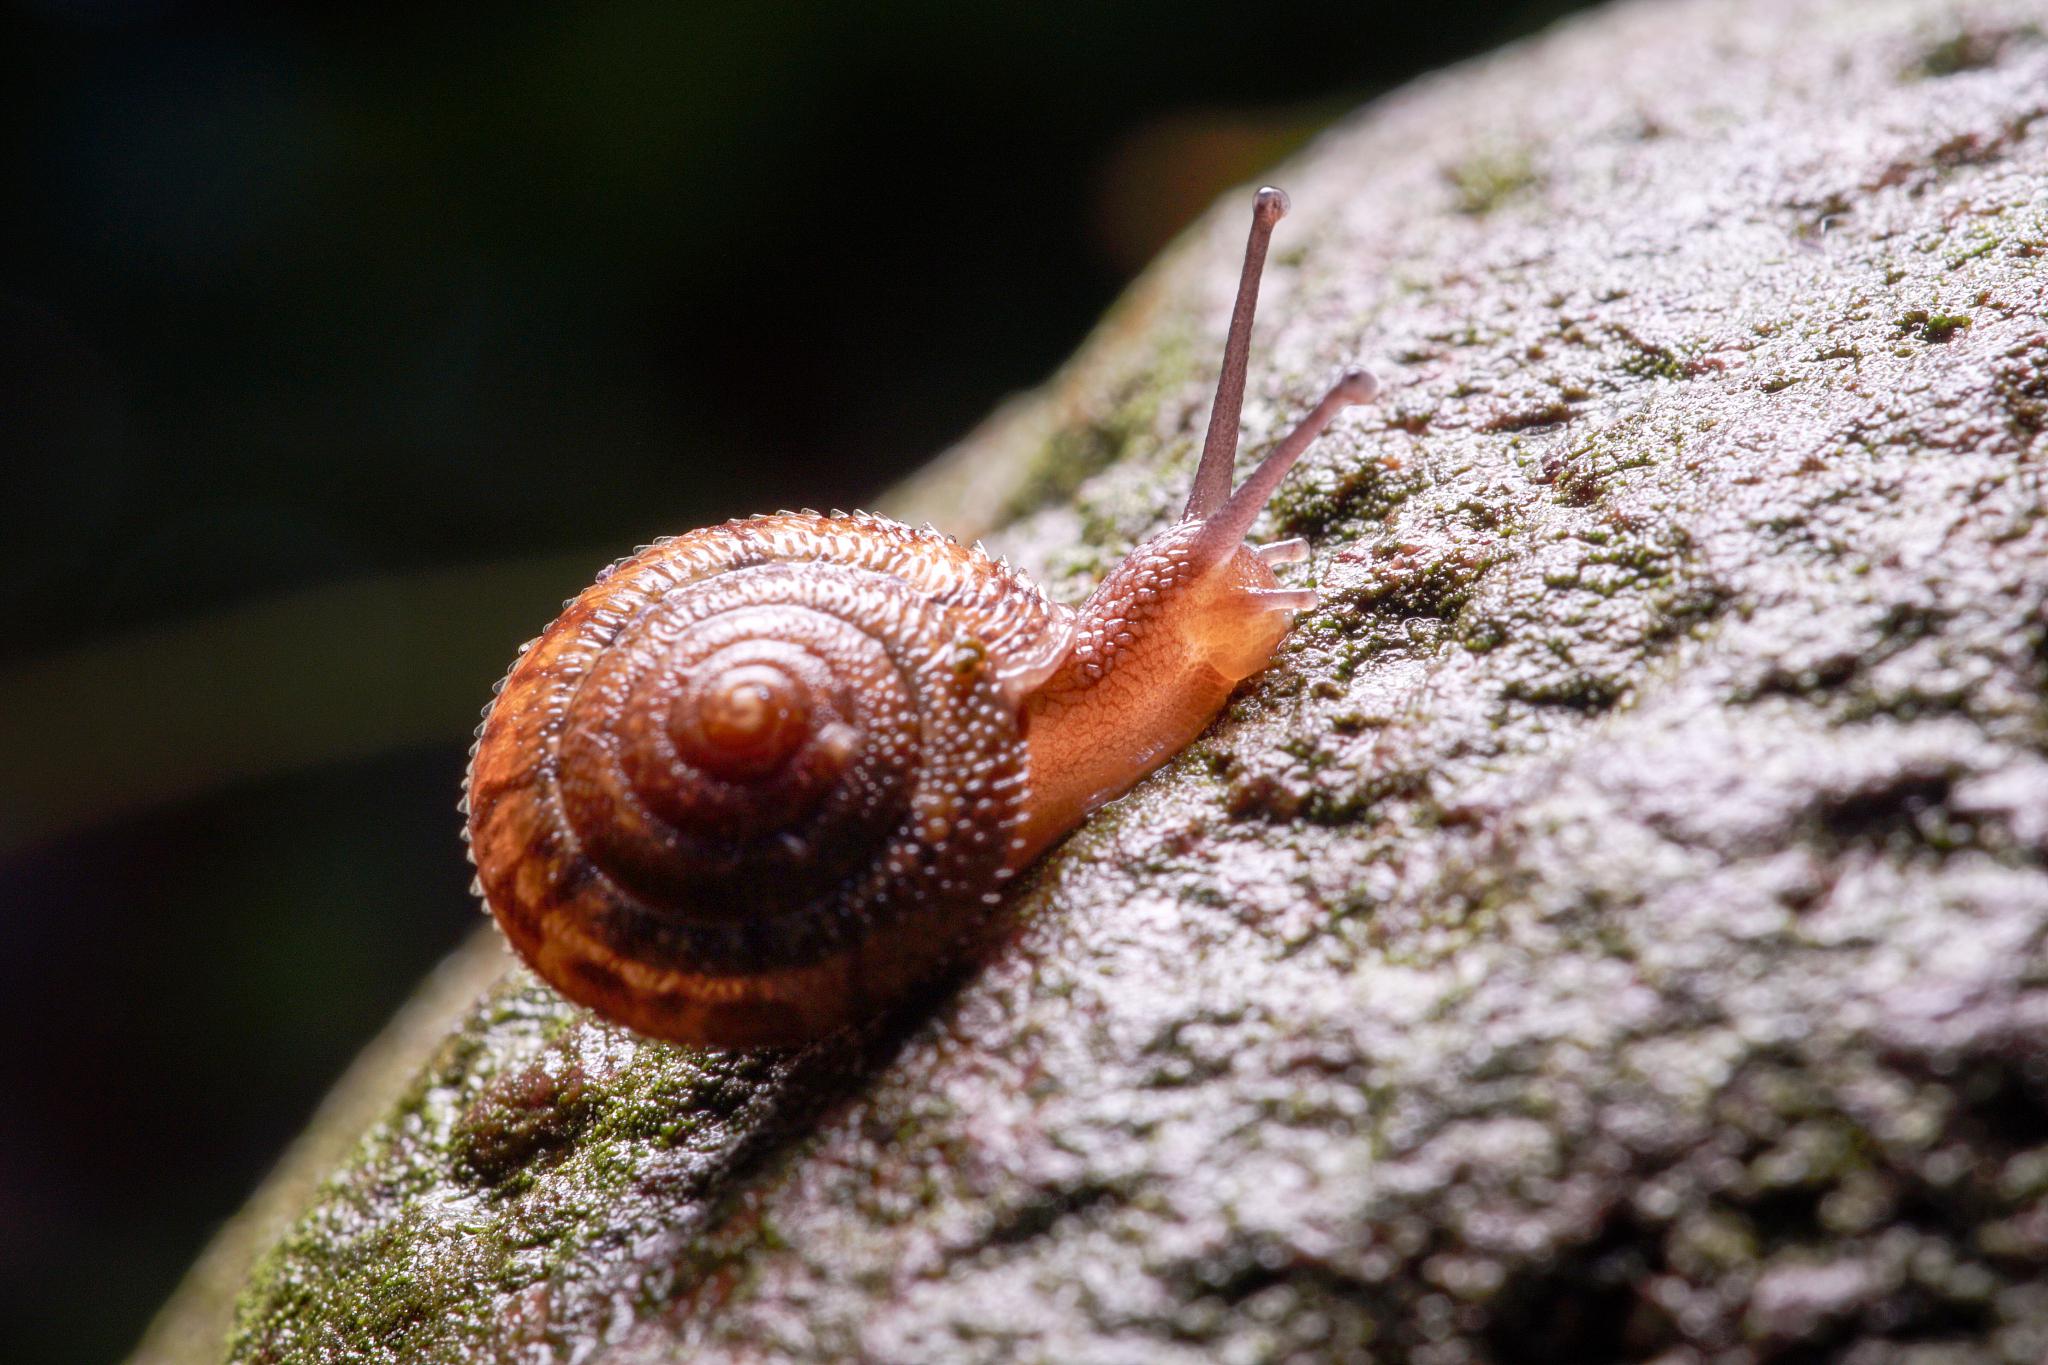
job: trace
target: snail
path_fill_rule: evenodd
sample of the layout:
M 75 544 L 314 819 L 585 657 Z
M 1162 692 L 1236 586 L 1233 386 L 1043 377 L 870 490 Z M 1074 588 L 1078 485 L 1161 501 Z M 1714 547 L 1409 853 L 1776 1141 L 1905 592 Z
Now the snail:
M 1242 484 L 1231 491 L 1253 313 L 1269 239 L 1289 201 L 1272 187 L 1259 191 L 1205 443 L 1182 519 L 1137 546 L 1078 608 L 1054 604 L 1018 570 L 932 531 L 865 514 L 782 513 L 739 520 L 659 541 L 607 569 L 515 660 L 480 728 L 465 789 L 466 830 L 479 890 L 517 953 L 561 994 L 645 1035 L 734 1049 L 794 1045 L 886 1007 L 957 961 L 989 925 L 1000 886 L 1092 811 L 1152 771 L 1206 728 L 1238 682 L 1262 670 L 1314 590 L 1280 586 L 1273 568 L 1307 559 L 1300 539 L 1252 547 L 1245 537 L 1278 483 L 1341 408 L 1374 398 L 1379 383 L 1364 369 L 1346 372 Z

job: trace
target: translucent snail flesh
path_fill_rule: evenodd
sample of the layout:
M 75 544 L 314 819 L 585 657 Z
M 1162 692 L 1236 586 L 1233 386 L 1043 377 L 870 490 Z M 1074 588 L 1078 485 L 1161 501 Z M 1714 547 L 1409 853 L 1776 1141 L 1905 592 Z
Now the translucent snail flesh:
M 1287 197 L 1260 190 L 1207 438 L 1183 519 L 1135 548 L 1078 609 L 1052 603 L 1016 570 L 934 532 L 867 515 L 780 514 L 735 521 L 665 540 L 612 567 L 520 654 L 485 720 L 467 777 L 467 832 L 482 895 L 521 957 L 563 994 L 643 1033 L 717 1047 L 796 1044 L 889 1004 L 957 959 L 985 927 L 1002 881 L 1201 733 L 1240 680 L 1261 670 L 1313 591 L 1280 587 L 1272 567 L 1306 558 L 1299 540 L 1252 548 L 1244 536 L 1283 476 L 1340 408 L 1376 395 L 1371 374 L 1348 372 L 1234 493 L 1231 487 L 1251 325 L 1268 240 Z

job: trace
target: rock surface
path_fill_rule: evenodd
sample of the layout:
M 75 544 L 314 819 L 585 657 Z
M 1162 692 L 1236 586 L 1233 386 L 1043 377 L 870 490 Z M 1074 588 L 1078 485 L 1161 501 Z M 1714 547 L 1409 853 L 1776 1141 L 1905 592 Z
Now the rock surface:
M 868 1031 L 789 1056 L 716 1056 L 642 1042 L 591 1020 L 514 970 L 400 1057 L 361 1143 L 270 1203 L 297 1216 L 248 1272 L 231 1320 L 203 1283 L 172 1309 L 142 1358 L 172 1361 L 1395 1361 L 2038 1361 L 2048 1356 L 2048 86 L 2048 10 L 2014 0 L 1689 0 L 1619 7 L 1371 106 L 1273 177 L 1294 195 L 1267 284 L 1246 418 L 1252 455 L 1348 361 L 1374 364 L 1389 396 L 1341 420 L 1292 479 L 1265 531 L 1310 537 L 1323 602 L 1204 739 L 1058 849 L 1018 888 L 1015 940 L 950 991 Z M 1246 211 L 1235 194 L 1151 273 L 1070 367 L 896 503 L 1011 553 L 1069 595 L 1177 510 L 1199 440 Z

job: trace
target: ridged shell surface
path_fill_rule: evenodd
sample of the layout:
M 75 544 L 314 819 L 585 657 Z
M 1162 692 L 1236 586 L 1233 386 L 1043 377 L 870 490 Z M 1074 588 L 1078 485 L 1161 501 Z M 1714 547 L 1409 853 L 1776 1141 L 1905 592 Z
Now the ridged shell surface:
M 714 1046 L 796 1043 L 887 1003 L 946 964 L 981 925 L 1003 875 L 1029 779 L 1017 704 L 998 676 L 998 662 L 1043 647 L 1056 612 L 1028 582 L 979 551 L 881 517 L 799 514 L 751 518 L 688 534 L 652 547 L 610 569 L 521 654 L 487 717 L 470 770 L 468 833 L 482 891 L 515 949 L 558 990 L 646 1033 Z

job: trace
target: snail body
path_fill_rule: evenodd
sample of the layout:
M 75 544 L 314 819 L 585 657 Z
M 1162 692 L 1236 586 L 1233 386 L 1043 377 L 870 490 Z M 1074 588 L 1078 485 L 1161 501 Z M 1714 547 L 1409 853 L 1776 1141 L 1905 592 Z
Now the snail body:
M 611 567 L 520 654 L 482 725 L 466 785 L 467 832 L 482 894 L 514 949 L 561 993 L 645 1034 L 719 1047 L 796 1044 L 886 1006 L 954 961 L 986 926 L 1004 880 L 1199 734 L 1241 679 L 1259 671 L 1313 592 L 1280 587 L 1273 567 L 1306 557 L 1300 541 L 1253 548 L 1244 536 L 1281 476 L 1342 406 L 1371 398 L 1378 385 L 1362 370 L 1347 374 L 1234 494 L 1229 488 L 1257 274 L 1285 196 L 1261 190 L 1209 437 L 1184 519 L 1136 547 L 1078 609 L 1054 603 L 1017 570 L 934 532 L 863 514 L 786 513 L 734 521 L 662 541 Z

